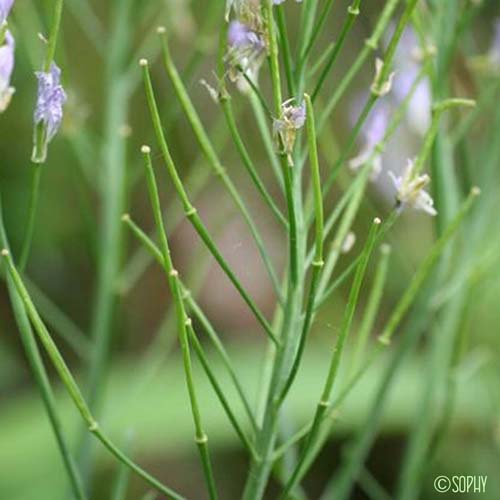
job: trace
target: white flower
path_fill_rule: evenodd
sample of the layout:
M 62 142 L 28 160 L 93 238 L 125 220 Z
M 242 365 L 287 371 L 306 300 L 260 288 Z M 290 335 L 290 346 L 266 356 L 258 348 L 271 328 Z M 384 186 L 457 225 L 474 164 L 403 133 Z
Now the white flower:
M 414 163 L 412 160 L 408 160 L 407 166 L 402 176 L 395 176 L 391 171 L 389 174 L 397 191 L 397 201 L 403 208 L 408 207 L 418 210 L 422 210 L 432 216 L 436 216 L 437 212 L 434 207 L 434 203 L 432 197 L 423 189 L 430 183 L 430 178 L 427 174 L 421 175 L 413 175 Z

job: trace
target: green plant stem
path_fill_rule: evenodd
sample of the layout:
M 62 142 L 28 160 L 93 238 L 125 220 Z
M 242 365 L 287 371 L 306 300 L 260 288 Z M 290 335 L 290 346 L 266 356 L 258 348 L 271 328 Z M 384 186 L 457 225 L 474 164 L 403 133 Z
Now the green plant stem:
M 258 460 L 258 457 L 254 447 L 241 427 L 215 375 L 211 369 L 210 364 L 196 335 L 191 325 L 188 329 L 190 338 L 198 358 L 225 412 L 235 431 L 245 448 L 251 455 L 254 460 Z
M 306 310 L 297 350 L 290 373 L 287 379 L 279 397 L 278 405 L 281 405 L 293 383 L 301 361 L 306 341 L 307 335 L 311 326 L 315 305 L 316 297 L 321 271 L 324 265 L 323 254 L 324 226 L 323 203 L 316 136 L 314 110 L 310 97 L 306 93 L 305 98 L 307 118 L 306 123 L 313 189 L 314 196 L 315 218 L 315 255 L 312 264 L 313 268 L 307 301 Z
M 360 289 L 362 284 L 366 269 L 376 238 L 378 229 L 381 222 L 379 219 L 375 219 L 366 243 L 362 258 L 358 264 L 340 329 L 340 332 L 336 342 L 322 393 L 315 412 L 312 425 L 305 444 L 302 450 L 294 472 L 285 486 L 280 498 L 284 500 L 295 485 L 299 477 L 303 465 L 306 461 L 309 453 L 314 445 L 325 413 L 331 404 L 330 399 L 332 390 L 340 364 L 345 343 L 350 330 L 359 296 Z
M 181 285 L 182 297 L 188 307 L 201 323 L 227 369 L 229 375 L 239 395 L 246 412 L 248 416 L 254 432 L 258 429 L 250 405 L 243 389 L 237 377 L 233 366 L 225 348 L 214 328 L 193 297 L 192 294 L 181 280 Z M 123 222 L 127 225 L 134 235 L 161 266 L 163 262 L 162 253 L 151 239 L 131 218 L 127 213 L 122 218 Z
M 53 13 L 52 22 L 46 55 L 44 65 L 44 72 L 49 72 L 51 64 L 55 58 L 55 54 L 60 27 L 61 23 L 64 0 L 55 0 L 55 5 Z
M 122 124 L 126 123 L 130 90 L 124 72 L 130 38 L 130 13 L 132 0 L 115 0 L 113 4 L 113 23 L 110 36 L 105 67 L 106 97 L 105 101 L 103 131 L 104 136 L 101 148 L 103 167 L 103 174 L 100 194 L 102 199 L 101 214 L 102 224 L 100 228 L 98 253 L 97 274 L 90 333 L 93 346 L 87 374 L 86 393 L 90 407 L 93 411 L 98 412 L 104 387 L 104 381 L 107 371 L 113 332 L 113 323 L 116 301 L 115 284 L 120 270 L 122 253 L 123 235 L 120 219 L 125 201 L 126 179 L 125 173 L 126 157 L 126 142 L 117 132 Z M 84 477 L 92 471 L 93 459 L 91 445 L 87 432 L 82 428 L 81 433 L 80 457 L 81 469 L 85 472 Z
M 191 319 L 187 316 L 182 298 L 180 281 L 178 271 L 174 268 L 167 237 L 164 226 L 158 190 L 150 156 L 150 149 L 144 146 L 142 150 L 144 158 L 149 193 L 159 240 L 164 271 L 175 303 L 179 341 L 182 351 L 185 375 L 195 430 L 195 441 L 198 447 L 210 498 L 216 500 L 218 496 L 213 475 L 208 448 L 208 439 L 203 429 L 200 410 L 198 403 L 192 369 L 189 341 L 189 331 L 192 326 Z
M 359 13 L 359 7 L 362 0 L 353 0 L 352 4 L 348 8 L 348 15 L 345 21 L 338 39 L 335 43 L 334 48 L 327 61 L 324 68 L 319 77 L 311 97 L 312 101 L 314 102 L 318 95 L 339 54 L 341 49 L 344 45 L 345 40 L 351 29 Z
M 246 291 L 218 249 L 202 221 L 198 215 L 196 209 L 191 203 L 183 184 L 178 174 L 177 169 L 173 161 L 163 129 L 146 60 L 141 60 L 146 95 L 154 128 L 157 138 L 167 170 L 183 206 L 185 214 L 200 237 L 249 307 L 263 328 L 266 334 L 276 343 L 278 342 L 273 332 L 271 327 L 265 318 Z
M 279 43 L 282 52 L 288 91 L 289 95 L 292 96 L 296 95 L 294 77 L 293 73 L 292 60 L 286 24 L 286 21 L 283 4 L 276 7 L 276 18 L 279 36 Z
M 388 271 L 390 254 L 391 250 L 389 245 L 383 245 L 380 250 L 380 256 L 372 286 L 369 294 L 364 315 L 357 334 L 357 338 L 352 356 L 352 360 L 350 369 L 350 373 L 354 373 L 359 369 L 369 336 L 372 331 L 379 308 L 383 293 Z
M 292 185 L 293 184 L 292 173 L 286 154 L 279 154 L 284 183 L 288 213 L 290 265 L 290 282 L 292 287 L 296 286 L 298 277 L 297 233 L 297 223 L 295 211 L 295 203 L 293 198 Z M 270 68 L 273 92 L 273 100 L 275 117 L 281 117 L 282 99 L 281 84 L 277 43 L 272 10 L 272 5 L 270 1 L 265 0 L 263 8 L 266 22 L 269 34 L 269 64 Z
M 14 280 L 9 272 L 5 277 L 14 315 L 24 349 L 44 405 L 63 463 L 66 472 L 74 495 L 77 500 L 86 500 L 86 495 L 66 437 L 57 410 L 54 396 L 46 370 L 36 342 L 30 322 L 25 310 L 23 302 L 18 292 Z M 0 246 L 7 252 L 9 247 L 3 221 L 2 207 L 0 199 Z
M 340 82 L 335 91 L 328 100 L 318 121 L 318 130 L 321 131 L 325 123 L 331 115 L 334 109 L 342 97 L 349 88 L 355 77 L 361 69 L 372 52 L 377 49 L 379 42 L 385 31 L 400 0 L 388 0 L 385 4 L 372 35 L 365 43 L 365 45 L 345 75 Z
M 221 104 L 226 120 L 227 125 L 229 129 L 235 145 L 242 161 L 250 176 L 261 195 L 280 223 L 286 228 L 289 226 L 287 221 L 269 193 L 265 185 L 261 179 L 243 142 L 236 123 L 231 103 L 231 97 L 227 95 L 221 98 Z
M 52 363 L 91 434 L 92 433 L 119 459 L 150 484 L 169 497 L 178 500 L 183 500 L 183 497 L 179 495 L 169 488 L 163 485 L 126 457 L 106 436 L 99 428 L 76 382 L 38 313 L 30 297 L 16 268 L 8 250 L 4 249 L 1 254 L 7 265 L 7 270 L 12 279 L 25 310 L 32 324 Z
M 243 200 L 240 195 L 238 190 L 228 175 L 223 165 L 222 165 L 197 112 L 189 96 L 172 59 L 170 54 L 166 32 L 164 28 L 159 28 L 158 33 L 160 37 L 162 49 L 164 66 L 174 88 L 174 90 L 194 133 L 200 147 L 215 174 L 219 177 L 239 210 L 253 237 L 265 266 L 268 273 L 275 288 L 278 282 L 274 268 L 259 231 Z

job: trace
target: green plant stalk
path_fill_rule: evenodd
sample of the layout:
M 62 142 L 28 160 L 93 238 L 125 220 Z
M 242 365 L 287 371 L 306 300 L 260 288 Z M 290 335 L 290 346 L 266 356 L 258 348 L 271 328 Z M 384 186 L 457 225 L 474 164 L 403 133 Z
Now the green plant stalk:
M 306 112 L 306 123 L 309 153 L 312 177 L 315 213 L 315 255 L 312 264 L 313 268 L 310 286 L 307 301 L 306 310 L 297 350 L 290 372 L 278 400 L 278 405 L 281 405 L 293 383 L 298 370 L 305 346 L 307 336 L 311 326 L 313 316 L 321 271 L 324 265 L 323 254 L 324 226 L 323 203 L 317 146 L 314 111 L 311 99 L 309 95 L 305 94 Z
M 350 445 L 349 453 L 338 472 L 331 480 L 327 486 L 321 500 L 330 499 L 335 491 L 335 499 L 344 500 L 350 498 L 352 488 L 354 483 L 373 442 L 376 438 L 379 424 L 389 393 L 390 388 L 397 377 L 398 371 L 405 358 L 415 347 L 424 330 L 424 315 L 416 313 L 413 322 L 408 329 L 401 342 L 393 352 L 368 412 L 364 424 L 360 426 L 358 432 Z
M 234 184 L 223 167 L 188 94 L 176 68 L 170 54 L 166 32 L 164 28 L 159 28 L 158 33 L 160 37 L 162 49 L 164 66 L 173 86 L 177 97 L 192 128 L 196 138 L 209 164 L 216 175 L 220 177 L 222 182 L 236 205 L 240 211 L 254 239 L 264 264 L 274 285 L 278 282 L 274 268 L 268 253 L 265 248 L 264 242 L 254 221 Z
M 197 337 L 191 325 L 188 330 L 191 341 L 200 362 L 227 416 L 240 440 L 245 448 L 251 455 L 254 460 L 258 460 L 258 457 L 254 447 L 240 425 L 214 373 L 211 369 L 209 362 Z
M 15 319 L 20 335 L 23 346 L 41 396 L 43 404 L 53 431 L 60 454 L 74 495 L 77 500 L 86 500 L 86 495 L 66 437 L 57 411 L 55 400 L 48 376 L 27 315 L 21 298 L 17 291 L 13 278 L 10 274 L 6 273 L 5 279 Z M 5 249 L 3 253 L 8 253 L 8 242 L 3 220 L 2 208 L 0 199 L 0 245 Z
M 360 290 L 381 221 L 376 218 L 373 223 L 363 252 L 363 256 L 358 265 L 349 296 L 348 303 L 345 309 L 339 335 L 336 342 L 322 393 L 318 403 L 309 434 L 308 434 L 306 443 L 301 451 L 296 468 L 284 488 L 280 498 L 282 500 L 286 499 L 288 494 L 296 484 L 300 474 L 303 465 L 307 460 L 309 452 L 314 445 L 325 413 L 329 408 L 332 389 L 337 375 L 346 339 L 350 331 L 352 322 L 357 304 Z
M 127 494 L 127 490 L 129 485 L 130 473 L 130 469 L 126 467 L 121 462 L 118 467 L 114 481 L 110 500 L 126 500 Z M 123 446 L 125 450 L 130 447 L 130 443 L 131 437 L 130 432 Z
M 480 193 L 479 189 L 474 187 L 459 211 L 456 216 L 433 246 L 431 250 L 413 277 L 408 287 L 392 313 L 382 333 L 377 340 L 384 344 L 389 344 L 394 333 L 397 327 L 411 305 L 423 284 L 428 277 L 435 264 L 454 234 L 457 230 L 472 206 L 475 199 Z
M 280 154 L 279 156 L 284 183 L 288 213 L 290 265 L 290 283 L 292 287 L 296 287 L 298 276 L 297 233 L 297 223 L 295 211 L 295 204 L 292 189 L 293 182 L 291 169 L 288 163 L 286 154 Z M 276 118 L 281 116 L 283 98 L 282 97 L 278 50 L 272 10 L 272 5 L 269 0 L 265 0 L 263 7 L 266 24 L 268 28 L 269 44 L 269 53 L 268 57 L 272 83 L 273 95 L 274 113 Z
M 388 268 L 391 249 L 389 245 L 383 245 L 380 250 L 380 256 L 372 286 L 369 294 L 365 311 L 362 321 L 359 328 L 352 358 L 350 373 L 356 372 L 359 368 L 361 364 L 362 357 L 366 347 L 370 333 L 372 332 L 375 321 L 380 305 L 387 277 Z
M 249 307 L 261 325 L 268 336 L 277 344 L 277 340 L 270 326 L 265 318 L 246 291 L 218 249 L 197 213 L 196 208 L 192 205 L 179 176 L 171 155 L 164 133 L 156 101 L 148 68 L 148 64 L 146 60 L 141 60 L 146 94 L 147 99 L 155 132 L 167 170 L 172 181 L 175 189 L 182 203 L 186 216 L 189 220 L 200 237 Z
M 151 254 L 145 251 L 142 246 L 130 259 L 127 265 L 123 270 L 118 280 L 117 288 L 120 294 L 126 294 L 135 284 L 142 275 L 151 261 Z M 211 178 L 211 174 L 210 170 L 205 168 L 204 157 L 200 154 L 193 166 L 185 182 L 186 189 L 191 193 L 191 197 L 194 198 L 206 188 Z M 222 118 L 216 122 L 214 134 L 215 136 L 214 145 L 217 150 L 221 150 L 226 143 L 229 136 L 224 119 Z M 173 199 L 163 212 L 169 214 L 169 221 L 174 229 L 182 220 L 184 215 L 181 208 L 179 209 L 176 199 Z M 164 125 L 168 128 L 168 123 Z
M 341 49 L 344 45 L 345 40 L 351 29 L 359 13 L 359 7 L 362 0 L 353 0 L 352 4 L 348 8 L 348 15 L 341 30 L 341 32 L 335 44 L 334 48 L 327 61 L 323 70 L 320 75 L 312 93 L 311 98 L 314 103 L 327 77 L 336 61 Z
M 354 272 L 359 261 L 362 257 L 362 251 L 349 265 L 336 280 L 329 285 L 318 300 L 317 308 L 321 307 L 331 296 L 336 289 Z M 379 244 L 388 231 L 394 224 L 399 216 L 399 212 L 397 209 L 393 209 L 383 223 L 376 240 L 375 247 Z
M 125 201 L 126 180 L 125 176 L 126 154 L 126 145 L 124 140 L 117 132 L 122 124 L 126 123 L 128 110 L 129 90 L 124 70 L 129 43 L 130 15 L 132 0 L 115 0 L 113 8 L 114 15 L 107 55 L 105 72 L 106 80 L 106 105 L 104 115 L 104 138 L 101 151 L 103 160 L 103 183 L 101 187 L 102 201 L 102 224 L 100 228 L 97 279 L 90 331 L 93 347 L 88 368 L 86 392 L 90 408 L 97 413 L 100 404 L 109 359 L 113 328 L 113 319 L 116 302 L 115 285 L 119 273 L 122 254 L 123 234 L 120 220 Z M 80 458 L 82 470 L 87 474 L 91 471 L 93 458 L 88 435 L 82 428 Z
M 361 69 L 372 52 L 377 50 L 379 42 L 391 20 L 394 12 L 400 0 L 388 0 L 385 4 L 381 14 L 378 20 L 375 28 L 370 38 L 366 40 L 365 45 L 339 84 L 336 90 L 326 104 L 318 122 L 318 130 L 321 131 L 328 118 L 332 113 L 334 109 L 342 97 L 349 88 L 355 77 Z
M 286 24 L 286 20 L 284 12 L 284 6 L 279 4 L 276 8 L 276 19 L 279 36 L 279 43 L 283 57 L 283 63 L 284 63 L 288 92 L 290 96 L 294 96 L 296 94 L 294 77 L 293 72 L 293 66 L 289 41 Z
M 267 204 L 274 214 L 279 222 L 286 228 L 288 227 L 288 223 L 281 211 L 274 201 L 260 177 L 240 135 L 235 119 L 231 103 L 231 97 L 228 95 L 223 95 L 220 100 L 228 128 L 229 128 L 233 141 L 241 158 L 242 162 L 258 190 Z
M 30 323 L 25 311 L 24 306 L 18 294 L 11 276 L 7 276 L 7 284 L 14 314 L 23 345 L 33 374 L 37 384 L 45 410 L 49 419 L 64 466 L 67 475 L 71 486 L 71 490 L 74 496 L 79 500 L 85 500 L 87 496 L 83 487 L 82 481 L 73 457 L 58 414 L 54 397 L 48 376 L 45 369 Z
M 178 500 L 184 500 L 181 496 L 155 479 L 125 456 L 107 437 L 100 429 L 89 408 L 76 382 L 38 313 L 28 293 L 8 251 L 4 249 L 1 254 L 7 265 L 7 270 L 12 279 L 25 310 L 35 330 L 62 382 L 90 432 L 94 434 L 111 452 L 117 458 L 128 466 L 155 488 L 169 497 Z
M 176 310 L 178 334 L 182 352 L 186 382 L 189 396 L 195 431 L 195 441 L 198 447 L 210 498 L 216 500 L 218 496 L 213 475 L 208 448 L 208 439 L 203 428 L 192 370 L 188 331 L 192 326 L 191 320 L 186 314 L 182 297 L 178 270 L 174 269 L 164 225 L 158 190 L 150 156 L 150 148 L 143 145 L 142 151 L 144 159 L 149 194 L 156 226 L 157 226 L 158 236 L 162 257 L 163 266 L 174 301 Z
M 233 366 L 226 350 L 218 335 L 212 325 L 195 300 L 187 287 L 181 282 L 182 297 L 188 307 L 201 323 L 227 369 L 229 375 L 239 395 L 246 412 L 248 416 L 254 432 L 258 429 L 249 403 L 244 391 L 237 377 Z M 122 218 L 123 222 L 127 225 L 134 235 L 159 264 L 163 265 L 163 259 L 161 251 L 151 239 L 131 218 L 127 213 Z
M 367 163 L 364 168 L 360 173 L 360 181 L 348 203 L 337 231 L 330 247 L 319 285 L 318 292 L 320 299 L 323 295 L 326 287 L 330 280 L 341 253 L 342 247 L 349 231 L 353 224 L 355 218 L 363 200 L 364 193 L 368 182 L 371 168 L 371 164 Z
M 292 172 L 285 155 L 280 155 L 281 169 L 283 175 L 289 222 L 289 271 L 284 278 L 287 288 L 287 296 L 282 316 L 278 311 L 275 317 L 280 324 L 281 335 L 279 339 L 282 343 L 276 352 L 270 351 L 270 371 L 265 373 L 266 381 L 261 385 L 264 391 L 263 398 L 262 424 L 256 439 L 257 451 L 261 459 L 251 464 L 243 494 L 244 500 L 254 500 L 263 498 L 269 475 L 272 470 L 272 455 L 279 425 L 279 413 L 278 402 L 279 390 L 283 385 L 291 363 L 295 346 L 293 340 L 298 341 L 298 333 L 303 291 L 303 280 L 299 279 L 299 269 L 301 273 L 305 245 L 305 236 L 303 231 L 301 189 L 301 180 L 300 175 L 291 176 Z M 272 13 L 272 5 L 270 0 L 266 0 L 263 6 L 263 13 L 268 30 L 269 54 L 268 59 L 272 82 L 274 111 L 278 118 L 281 114 L 282 99 L 278 57 L 278 49 Z

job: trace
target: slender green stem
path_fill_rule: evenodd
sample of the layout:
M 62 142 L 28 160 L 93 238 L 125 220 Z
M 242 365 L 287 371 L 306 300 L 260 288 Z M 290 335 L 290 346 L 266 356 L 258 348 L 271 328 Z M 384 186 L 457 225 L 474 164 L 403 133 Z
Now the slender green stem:
M 287 228 L 288 224 L 286 219 L 276 204 L 260 177 L 240 135 L 234 116 L 230 96 L 223 96 L 221 99 L 221 103 L 228 127 L 241 159 L 243 163 L 259 192 L 279 221 L 282 224 Z
M 51 64 L 55 57 L 57 42 L 58 37 L 61 23 L 64 0 L 55 0 L 55 5 L 53 13 L 52 21 L 52 25 L 50 31 L 47 50 L 44 65 L 44 71 L 49 72 Z
M 19 331 L 25 352 L 42 398 L 49 421 L 55 436 L 58 448 L 76 500 L 86 500 L 86 496 L 79 473 L 70 450 L 57 409 L 53 392 L 34 334 L 21 297 L 18 292 L 13 277 L 7 272 L 6 282 L 16 323 Z M 2 209 L 0 200 L 0 245 L 8 252 L 8 243 L 3 221 Z
M 184 497 L 163 484 L 135 463 L 125 454 L 102 432 L 98 426 L 89 429 L 95 436 L 108 450 L 112 454 L 121 462 L 128 467 L 140 477 L 142 478 L 150 485 L 160 492 L 173 500 L 185 500 Z
M 215 500 L 218 498 L 208 450 L 208 439 L 203 429 L 201 417 L 192 370 L 188 331 L 192 326 L 191 320 L 186 314 L 182 297 L 178 270 L 174 269 L 167 237 L 164 226 L 158 190 L 150 156 L 150 148 L 144 145 L 142 151 L 144 158 L 149 194 L 158 233 L 163 266 L 175 304 L 179 339 L 182 351 L 185 375 L 195 430 L 195 440 L 199 450 L 209 494 L 211 499 Z
M 311 167 L 314 198 L 315 216 L 315 255 L 312 263 L 313 269 L 307 302 L 305 316 L 296 354 L 288 377 L 279 397 L 278 406 L 282 403 L 292 385 L 298 371 L 306 341 L 307 335 L 311 326 L 315 305 L 316 297 L 321 271 L 324 265 L 323 256 L 324 224 L 323 217 L 323 203 L 316 136 L 314 110 L 310 97 L 306 93 L 305 97 L 307 117 L 306 122 L 310 163 Z
M 298 279 L 297 231 L 297 223 L 295 211 L 295 203 L 293 198 L 292 185 L 293 181 L 292 176 L 292 171 L 289 165 L 286 154 L 280 154 L 280 160 L 284 183 L 288 213 L 289 237 L 290 267 L 290 284 L 295 287 Z M 265 0 L 263 8 L 269 36 L 269 64 L 270 68 L 273 92 L 274 113 L 277 118 L 281 116 L 282 104 L 282 100 L 281 83 L 276 35 L 272 10 L 272 5 L 270 0 Z
M 313 27 L 314 16 L 317 9 L 317 2 L 316 0 L 313 6 L 307 4 L 303 7 L 309 11 L 303 14 L 308 18 L 304 21 L 303 39 L 298 52 L 298 61 L 296 69 L 296 78 L 299 83 L 298 88 L 302 88 L 301 84 L 304 76 L 304 71 L 307 64 L 307 60 L 311 52 L 317 39 L 325 25 L 329 13 L 334 4 L 334 0 L 326 0 L 320 13 L 319 18 L 315 25 Z
M 258 460 L 257 454 L 253 445 L 241 427 L 218 381 L 216 376 L 212 370 L 208 359 L 205 354 L 201 345 L 191 325 L 188 328 L 189 335 L 195 351 L 198 358 L 224 410 L 236 433 L 244 446 L 251 455 L 254 460 Z
M 369 234 L 368 239 L 363 252 L 363 256 L 358 265 L 351 289 L 348 302 L 344 314 L 339 335 L 336 342 L 325 383 L 320 400 L 317 406 L 312 425 L 305 444 L 302 450 L 297 465 L 279 498 L 284 500 L 295 485 L 310 451 L 314 446 L 325 412 L 329 409 L 331 392 L 335 381 L 346 340 L 350 330 L 360 291 L 366 269 L 376 238 L 377 232 L 381 222 L 380 219 L 375 219 Z
M 345 40 L 351 29 L 359 13 L 359 8 L 361 0 L 354 0 L 348 9 L 348 15 L 345 21 L 338 39 L 335 44 L 334 48 L 327 61 L 324 68 L 319 77 L 311 97 L 313 101 L 316 99 L 327 77 L 336 61 L 341 49 L 344 45 Z
M 201 323 L 224 363 L 239 395 L 254 431 L 258 430 L 257 429 L 256 421 L 245 393 L 237 377 L 233 366 L 226 350 L 214 328 L 193 297 L 192 294 L 185 285 L 181 282 L 181 286 L 183 298 L 188 307 Z M 129 214 L 125 214 L 122 218 L 123 222 L 128 226 L 134 235 L 161 266 L 163 262 L 162 253 L 151 239 L 131 218 Z
M 143 75 L 146 94 L 155 132 L 167 170 L 184 208 L 185 214 L 207 247 L 249 307 L 267 334 L 277 344 L 277 340 L 269 324 L 242 285 L 218 249 L 202 221 L 198 215 L 196 209 L 191 203 L 183 184 L 178 174 L 177 169 L 174 163 L 164 134 L 161 120 L 149 72 L 147 60 L 143 59 L 140 63 L 143 69 Z
M 355 77 L 361 69 L 372 52 L 377 50 L 378 44 L 391 20 L 393 14 L 400 0 L 388 0 L 385 4 L 382 12 L 378 20 L 375 28 L 370 38 L 365 43 L 365 45 L 347 72 L 338 85 L 336 90 L 328 100 L 318 121 L 318 130 L 321 131 L 325 123 L 342 97 L 350 87 L 351 84 Z
M 349 372 L 354 373 L 359 369 L 369 336 L 373 328 L 382 297 L 387 276 L 389 264 L 389 260 L 391 249 L 389 245 L 383 244 L 380 250 L 381 256 L 380 256 L 372 286 L 369 294 L 363 318 L 358 331 Z
M 279 35 L 279 43 L 283 55 L 283 59 L 289 96 L 294 96 L 296 92 L 295 89 L 295 83 L 293 73 L 292 61 L 288 35 L 287 31 L 285 14 L 283 5 L 278 5 L 276 8 L 276 16 Z

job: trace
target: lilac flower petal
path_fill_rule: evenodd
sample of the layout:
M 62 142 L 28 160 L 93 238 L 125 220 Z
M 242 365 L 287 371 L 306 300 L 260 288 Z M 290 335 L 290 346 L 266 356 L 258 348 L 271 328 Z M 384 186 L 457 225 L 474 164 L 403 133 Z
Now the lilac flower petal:
M 0 113 L 6 109 L 14 92 L 14 90 L 10 83 L 15 61 L 14 57 L 15 45 L 14 39 L 9 31 L 7 31 L 5 39 L 6 43 L 0 49 Z
M 37 72 L 36 76 L 38 80 L 38 93 L 36 106 L 34 114 L 34 119 L 35 125 L 43 122 L 47 129 L 47 142 L 51 140 L 56 133 L 61 123 L 63 115 L 63 106 L 66 100 L 66 94 L 60 83 L 60 79 L 61 71 L 54 62 L 52 63 L 49 72 Z
M 13 5 L 14 1 L 15 0 L 0 0 L 0 25 L 2 25 L 7 18 Z

